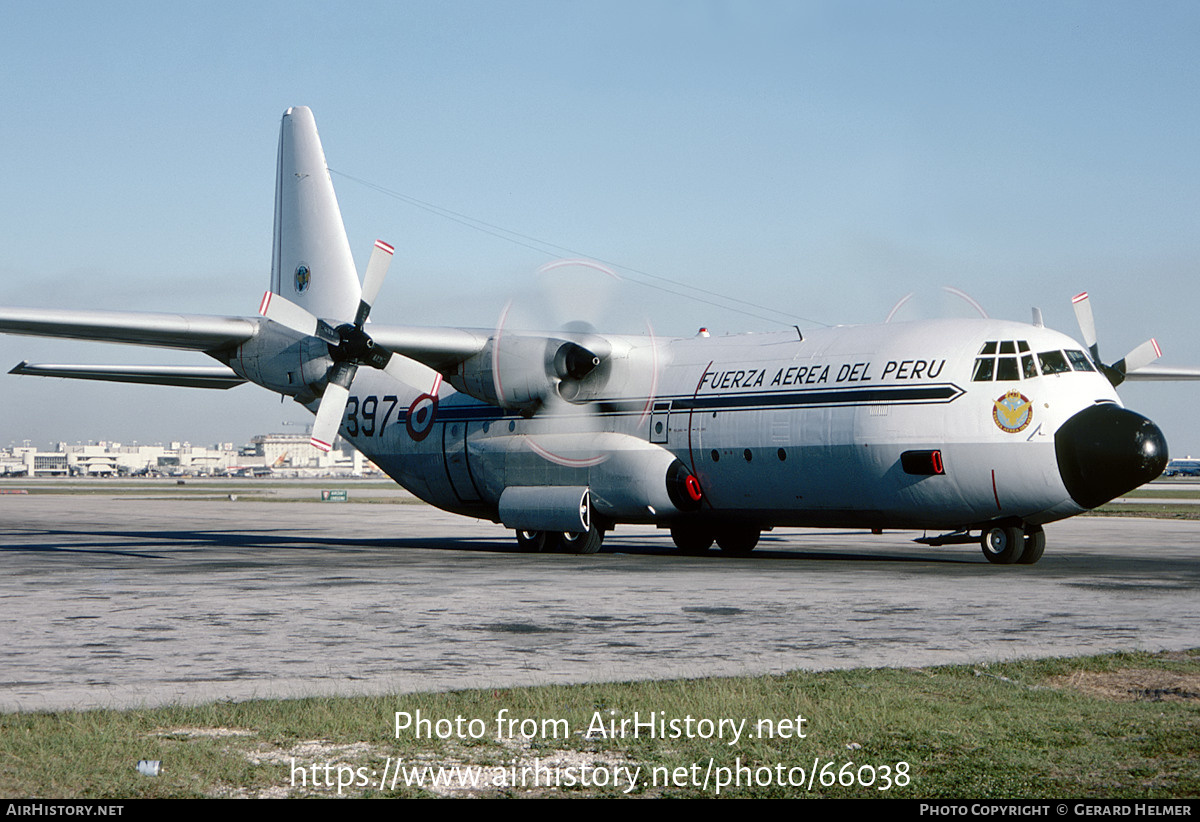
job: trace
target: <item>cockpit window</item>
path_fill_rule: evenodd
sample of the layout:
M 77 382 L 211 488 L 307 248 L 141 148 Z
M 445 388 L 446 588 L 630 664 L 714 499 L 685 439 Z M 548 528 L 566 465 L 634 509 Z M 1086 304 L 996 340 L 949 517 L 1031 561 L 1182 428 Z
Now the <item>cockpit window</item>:
M 1093 371 L 1095 370 L 1089 358 L 1083 351 L 1075 350 L 1066 350 L 1066 354 L 1074 370 L 1079 371 Z
M 1020 352 L 1026 352 L 1030 350 L 1028 342 L 1021 340 L 1007 340 L 1005 341 L 987 341 L 982 346 L 976 360 L 972 380 L 978 382 L 997 380 L 1002 381 L 1016 381 L 1022 379 L 1022 374 L 1026 379 L 1037 377 L 1038 374 L 1031 355 L 1027 354 L 1022 358 L 1015 356 Z M 996 356 L 997 352 L 1001 355 L 1014 355 L 1012 356 Z
M 1039 352 L 1038 357 L 1041 368 L 1042 374 L 1056 374 L 1069 372 L 1071 369 L 1061 351 Z
M 1022 364 L 1024 376 L 1027 380 L 1038 376 L 1033 354 L 1025 354 L 1022 358 Z
M 997 362 L 996 380 L 1019 380 L 1018 362 L 1016 357 L 1000 357 Z

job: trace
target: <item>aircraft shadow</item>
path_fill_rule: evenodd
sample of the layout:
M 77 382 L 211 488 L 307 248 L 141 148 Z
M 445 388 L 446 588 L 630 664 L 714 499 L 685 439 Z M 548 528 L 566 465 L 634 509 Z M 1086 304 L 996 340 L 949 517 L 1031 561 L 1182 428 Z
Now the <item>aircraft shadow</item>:
M 519 554 L 514 541 L 507 536 L 496 539 L 399 537 L 358 538 L 316 536 L 302 533 L 291 534 L 277 529 L 208 530 L 204 529 L 167 531 L 154 530 L 62 529 L 23 529 L 24 540 L 0 547 L 0 553 L 39 552 L 102 554 L 147 559 L 164 559 L 167 555 L 154 551 L 165 547 L 216 548 L 242 550 L 271 549 L 316 550 L 390 549 L 417 549 L 482 553 Z M 681 556 L 665 535 L 642 538 L 619 538 L 611 540 L 601 549 L 601 553 L 686 561 L 791 561 L 980 564 L 974 557 L 948 555 L 936 556 L 839 549 L 831 544 L 830 550 L 792 549 L 767 543 L 746 557 L 729 557 L 714 549 L 702 556 Z M 146 543 L 145 549 L 140 551 L 137 543 Z M 126 539 L 132 544 L 120 545 Z
M 6 543 L 0 547 L 0 556 L 21 553 L 91 555 L 105 555 L 146 560 L 169 559 L 175 549 L 202 551 L 207 548 L 242 551 L 281 550 L 331 552 L 365 550 L 423 550 L 485 554 L 519 554 L 533 560 L 539 555 L 522 554 L 507 533 L 494 539 L 446 537 L 385 537 L 355 538 L 292 533 L 276 528 L 267 529 L 115 530 L 104 528 L 16 528 L 4 528 Z M 786 537 L 766 537 L 753 553 L 745 557 L 727 557 L 715 549 L 699 557 L 679 555 L 666 532 L 659 534 L 610 538 L 600 551 L 605 555 L 623 554 L 644 560 L 677 563 L 740 563 L 755 562 L 883 564 L 887 566 L 969 567 L 986 568 L 990 566 L 970 545 L 947 549 L 945 554 L 933 554 L 929 549 L 886 546 L 862 550 L 838 545 L 834 538 L 826 545 L 814 546 L 809 535 L 802 546 L 790 547 Z M 1148 556 L 1144 553 L 1104 553 L 1072 558 L 1048 554 L 1037 566 L 995 566 L 995 570 L 1013 574 L 1034 568 L 1038 573 L 1074 576 L 1083 564 L 1089 577 L 1110 574 L 1130 576 L 1117 586 L 1123 591 L 1150 576 L 1177 580 L 1175 586 L 1193 587 L 1200 582 L 1200 568 L 1192 557 Z M 864 537 L 863 532 L 830 532 L 829 537 Z M 1111 583 L 1095 580 L 1085 584 L 1101 588 Z

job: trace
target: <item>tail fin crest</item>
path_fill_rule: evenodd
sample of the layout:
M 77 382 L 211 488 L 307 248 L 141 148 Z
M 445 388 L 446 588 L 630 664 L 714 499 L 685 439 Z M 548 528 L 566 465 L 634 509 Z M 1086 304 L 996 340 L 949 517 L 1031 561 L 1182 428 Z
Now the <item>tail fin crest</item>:
M 271 282 L 271 291 L 289 299 L 319 318 L 343 322 L 352 321 L 357 310 L 361 290 L 341 215 L 312 112 L 306 107 L 293 107 L 284 112 L 281 127 L 277 166 L 274 236 Z

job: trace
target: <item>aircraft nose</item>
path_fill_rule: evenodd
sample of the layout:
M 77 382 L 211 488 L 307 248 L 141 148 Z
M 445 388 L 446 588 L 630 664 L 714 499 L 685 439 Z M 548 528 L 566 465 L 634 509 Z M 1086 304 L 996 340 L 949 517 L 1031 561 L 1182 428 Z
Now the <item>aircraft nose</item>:
M 1089 407 L 1077 413 L 1061 426 L 1055 435 L 1056 454 L 1061 476 L 1070 495 L 1080 506 L 1090 509 L 1102 504 L 1159 476 L 1168 462 L 1167 444 L 1161 430 L 1148 418 L 1113 404 L 1102 404 Z

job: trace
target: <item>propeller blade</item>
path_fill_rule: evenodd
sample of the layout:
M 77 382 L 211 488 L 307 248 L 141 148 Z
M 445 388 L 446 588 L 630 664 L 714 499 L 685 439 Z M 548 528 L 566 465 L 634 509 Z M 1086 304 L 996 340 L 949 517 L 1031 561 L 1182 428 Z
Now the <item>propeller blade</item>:
M 1085 346 L 1089 348 L 1095 362 L 1100 363 L 1094 317 L 1088 293 L 1083 292 L 1072 298 L 1072 303 Z
M 393 354 L 383 369 L 387 374 L 415 388 L 422 388 L 431 384 L 439 386 L 442 379 L 442 375 L 425 365 L 402 355 Z M 436 396 L 436 388 L 430 393 Z
M 338 362 L 330 369 L 329 380 L 317 412 L 310 441 L 312 445 L 320 450 L 328 452 L 332 448 L 332 444 L 337 435 L 349 397 L 349 388 L 358 367 L 351 362 Z
M 292 330 L 307 336 L 316 336 L 318 319 L 306 310 L 275 293 L 268 291 L 263 296 L 259 310 L 259 314 Z
M 1138 346 L 1129 353 L 1120 361 L 1113 365 L 1116 369 L 1127 375 L 1155 361 L 1161 357 L 1161 349 L 1156 340 L 1152 338 Z
M 354 324 L 360 327 L 365 323 L 371 308 L 381 288 L 394 254 L 394 247 L 381 240 L 377 240 L 375 244 L 365 272 L 361 294 L 360 303 Z
M 275 293 L 268 291 L 264 294 L 259 310 L 260 315 L 265 317 L 303 335 L 317 337 L 333 345 L 339 344 L 340 336 L 334 328 L 324 321 L 319 319 L 300 306 Z

